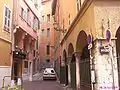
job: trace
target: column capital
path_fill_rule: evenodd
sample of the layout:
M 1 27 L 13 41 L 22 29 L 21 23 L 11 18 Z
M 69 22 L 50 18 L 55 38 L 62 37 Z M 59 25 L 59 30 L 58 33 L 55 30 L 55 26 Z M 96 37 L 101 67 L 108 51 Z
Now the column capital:
M 72 58 L 72 56 L 68 56 L 67 58 L 68 64 L 71 62 Z
M 74 52 L 73 55 L 74 53 L 75 57 L 80 57 L 81 56 L 81 52 Z

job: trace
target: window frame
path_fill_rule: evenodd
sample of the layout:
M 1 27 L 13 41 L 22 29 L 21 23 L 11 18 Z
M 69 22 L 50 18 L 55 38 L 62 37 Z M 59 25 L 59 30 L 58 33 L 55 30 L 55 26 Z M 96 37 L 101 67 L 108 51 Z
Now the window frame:
M 30 10 L 31 9 L 27 8 L 27 22 L 31 27 L 30 15 Z
M 43 28 L 42 30 L 41 28 L 42 36 L 44 36 L 45 29 Z
M 50 22 L 50 14 L 47 14 L 47 22 Z
M 50 55 L 50 45 L 46 45 L 46 55 Z
M 20 9 L 20 15 L 23 20 L 24 18 L 24 8 L 22 7 L 20 7 L 21 11 Z
M 4 10 L 3 15 L 3 28 L 2 32 L 5 32 L 10 33 L 11 31 L 11 27 L 12 23 L 11 25 L 12 21 L 12 11 L 8 5 L 4 4 L 4 7 L 3 12 Z M 9 12 L 10 12 L 8 16 L 4 15 L 6 14 L 6 8 L 7 8 Z M 5 20 L 7 17 L 7 25 L 5 25 Z M 5 27 L 8 29 L 7 31 L 5 28 Z M 9 20 L 9 24 L 8 26 L 8 22 Z M 8 13 L 8 12 L 7 11 L 7 13 Z M 9 17 L 9 15 L 10 15 L 10 16 Z
M 47 28 L 47 35 L 45 36 L 50 37 L 50 28 Z
M 28 68 L 28 61 L 26 60 L 24 60 L 24 68 Z
M 43 14 L 42 16 L 42 22 L 46 21 L 45 20 L 45 16 Z

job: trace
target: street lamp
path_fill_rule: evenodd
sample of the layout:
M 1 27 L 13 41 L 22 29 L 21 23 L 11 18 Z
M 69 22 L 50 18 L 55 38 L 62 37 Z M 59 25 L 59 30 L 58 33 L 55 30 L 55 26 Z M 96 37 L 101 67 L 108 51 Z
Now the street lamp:
M 65 33 L 66 31 L 67 30 L 63 28 L 63 30 L 60 26 L 59 23 L 55 22 L 53 24 L 55 30 L 60 32 Z

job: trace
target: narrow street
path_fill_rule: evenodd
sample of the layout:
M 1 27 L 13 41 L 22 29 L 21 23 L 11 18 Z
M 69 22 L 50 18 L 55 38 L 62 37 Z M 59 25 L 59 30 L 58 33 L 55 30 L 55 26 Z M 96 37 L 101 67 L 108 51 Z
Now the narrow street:
M 43 71 L 39 72 L 34 75 L 33 76 L 33 81 L 29 81 L 27 77 L 26 79 L 24 76 L 24 79 L 23 84 L 24 90 L 65 90 L 65 86 L 64 88 L 59 82 L 59 80 L 45 80 L 45 82 L 42 78 L 43 74 Z

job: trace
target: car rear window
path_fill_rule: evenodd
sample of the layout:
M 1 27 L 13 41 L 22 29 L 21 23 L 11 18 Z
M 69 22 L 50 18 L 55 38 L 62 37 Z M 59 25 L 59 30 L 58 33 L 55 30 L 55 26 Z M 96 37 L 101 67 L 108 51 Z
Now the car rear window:
M 54 73 L 54 70 L 51 70 L 52 73 Z

